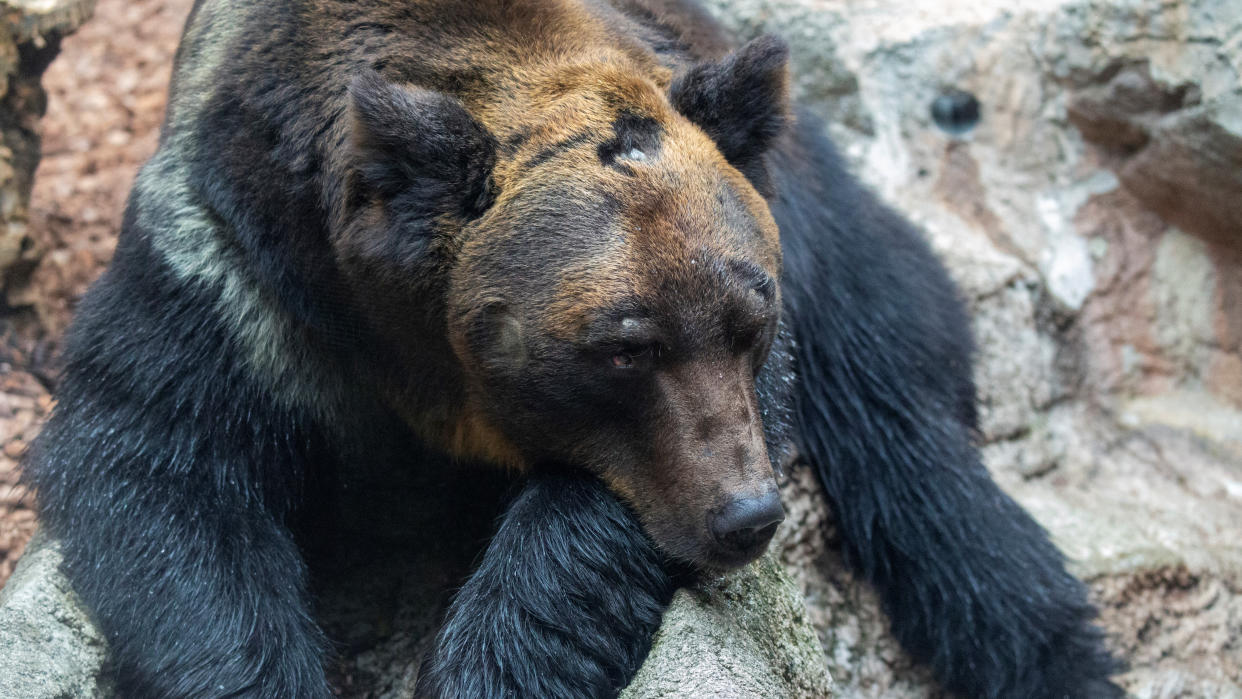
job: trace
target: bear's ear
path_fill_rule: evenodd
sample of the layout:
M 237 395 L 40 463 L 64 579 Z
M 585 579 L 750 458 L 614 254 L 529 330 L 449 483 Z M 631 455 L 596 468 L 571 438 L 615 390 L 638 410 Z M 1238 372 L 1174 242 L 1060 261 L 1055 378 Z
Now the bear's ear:
M 378 197 L 387 203 L 420 210 L 401 212 L 419 218 L 431 218 L 446 214 L 472 218 L 479 215 L 490 206 L 493 196 L 492 174 L 496 150 L 495 138 L 466 109 L 457 99 L 439 92 L 409 88 L 388 82 L 373 70 L 368 70 L 352 80 L 349 90 L 352 114 L 352 163 L 357 196 Z
M 716 143 L 721 152 L 732 164 L 743 170 L 765 152 L 783 128 L 789 116 L 788 73 L 788 45 L 775 35 L 762 35 L 718 61 L 696 65 L 676 79 L 670 89 L 670 99 L 675 108 L 705 131 Z

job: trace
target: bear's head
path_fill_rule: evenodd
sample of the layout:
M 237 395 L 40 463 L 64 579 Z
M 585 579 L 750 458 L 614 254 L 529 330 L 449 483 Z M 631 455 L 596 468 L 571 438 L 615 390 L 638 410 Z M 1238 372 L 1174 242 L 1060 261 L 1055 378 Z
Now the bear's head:
M 775 336 L 781 309 L 781 249 L 777 230 L 764 198 L 763 155 L 788 118 L 786 48 L 778 39 L 762 37 L 715 62 L 698 63 L 660 85 L 622 60 L 515 69 L 510 84 L 489 89 L 523 94 L 524 111 L 490 108 L 485 100 L 395 85 L 370 72 L 351 84 L 353 142 L 348 221 L 333 238 L 341 263 L 406 370 L 426 378 L 397 399 L 413 424 L 454 453 L 522 464 L 562 463 L 591 469 L 636 510 L 647 532 L 667 554 L 703 568 L 722 569 L 744 564 L 762 552 L 783 515 L 765 442 L 754 383 Z M 416 393 L 437 390 L 447 371 L 462 388 L 453 407 L 429 408 Z M 452 356 L 446 366 L 424 349 Z

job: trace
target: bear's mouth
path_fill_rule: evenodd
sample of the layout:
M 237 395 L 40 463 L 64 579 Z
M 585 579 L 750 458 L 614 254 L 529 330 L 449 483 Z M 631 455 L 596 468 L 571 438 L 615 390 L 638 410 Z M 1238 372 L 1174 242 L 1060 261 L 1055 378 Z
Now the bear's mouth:
M 728 554 L 718 553 L 713 553 L 709 560 L 697 564 L 697 568 L 705 575 L 721 575 L 733 572 L 742 568 L 761 557 L 766 550 L 766 546 L 752 554 L 744 555 L 733 553 Z
M 761 557 L 768 549 L 780 523 L 776 522 L 759 529 L 754 533 L 754 540 L 748 545 L 740 548 L 724 546 L 718 544 L 711 546 L 703 560 L 696 562 L 696 566 L 704 573 L 713 574 L 721 574 L 731 572 L 746 566 Z

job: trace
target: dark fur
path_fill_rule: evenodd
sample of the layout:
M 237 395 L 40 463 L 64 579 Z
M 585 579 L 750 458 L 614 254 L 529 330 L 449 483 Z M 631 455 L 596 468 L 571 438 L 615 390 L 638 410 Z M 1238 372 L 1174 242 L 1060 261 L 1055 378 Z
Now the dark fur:
M 356 156 L 361 165 L 355 174 L 358 180 L 351 189 L 355 192 L 368 192 L 391 201 L 393 209 L 412 214 L 394 220 L 391 225 L 407 230 L 410 237 L 424 237 L 432 234 L 433 221 L 415 218 L 448 211 L 463 217 L 475 217 L 488 207 L 491 197 L 490 173 L 495 161 L 495 139 L 475 121 L 457 99 L 435 92 L 412 93 L 387 84 L 377 73 L 366 71 L 354 78 L 350 93 L 356 108 L 354 117 L 363 123 L 354 128 Z M 409 134 L 419 134 L 420 138 L 411 141 Z
M 637 512 L 635 518 L 586 476 L 534 475 L 449 614 L 422 686 L 429 695 L 593 695 L 614 693 L 636 669 L 670 591 L 664 553 L 701 554 L 703 543 L 676 519 L 690 509 L 695 523 L 742 463 L 751 489 L 771 480 L 762 452 L 778 462 L 788 431 L 823 477 L 851 561 L 880 591 L 898 639 L 952 690 L 978 697 L 1090 697 L 1118 695 L 1083 585 L 1069 576 L 1045 533 L 990 480 L 971 441 L 976 422 L 969 325 L 950 281 L 915 231 L 850 178 L 811 116 L 784 133 L 784 45 L 766 38 L 731 56 L 727 36 L 682 0 L 566 3 L 290 0 L 237 9 L 199 0 L 180 51 L 162 144 L 131 196 L 113 265 L 83 301 L 68 342 L 58 406 L 26 465 L 48 530 L 64 543 L 64 570 L 108 637 L 123 696 L 326 696 L 324 641 L 312 620 L 300 548 L 324 527 L 310 500 L 358 460 L 405 468 L 409 444 L 426 443 L 454 455 L 527 468 L 571 451 Z M 681 325 L 679 370 L 694 392 L 652 411 L 650 380 L 606 381 L 558 336 L 579 332 L 573 311 L 617 301 L 602 288 L 556 297 L 548 266 L 595 260 L 599 234 L 634 212 L 713 244 L 694 273 L 672 271 L 686 261 L 672 243 L 651 249 L 643 269 L 611 268 L 634 281 L 636 299 L 587 329 L 606 340 L 625 316 L 671 298 L 695 299 L 702 311 Z M 752 423 L 700 423 L 694 408 L 720 398 L 718 383 L 756 393 L 765 433 L 723 456 L 697 458 Z M 679 168 L 721 186 L 647 202 L 638 184 L 651 165 L 624 159 L 634 147 Z M 542 110 L 587 83 L 608 87 L 567 125 L 507 107 L 533 83 L 553 85 L 527 106 Z M 476 273 L 507 281 L 526 299 L 550 299 L 523 317 L 508 300 L 453 276 L 467 257 Z M 513 67 L 513 52 L 562 57 L 565 44 L 595 62 L 585 75 Z M 755 196 L 730 164 L 767 192 L 786 253 L 781 287 Z M 469 239 L 481 220 L 518 237 Z M 701 432 L 697 442 L 660 428 L 682 423 Z M 525 191 L 517 210 L 503 200 Z
M 437 637 L 435 649 L 420 673 L 417 697 L 489 697 L 522 696 L 563 698 L 613 696 L 626 686 L 646 655 L 652 638 L 675 587 L 666 562 L 657 554 L 633 517 L 598 481 L 578 473 L 536 474 L 508 509 L 478 568 L 458 594 Z
M 249 696 L 328 697 L 322 666 L 326 645 L 309 613 L 304 565 L 287 524 L 305 479 L 315 470 L 324 446 L 306 418 L 277 409 L 222 348 L 230 341 L 205 298 L 168 277 L 151 253 L 145 232 L 135 226 L 132 202 L 113 264 L 81 305 L 67 343 L 65 376 L 58 390 L 58 406 L 28 462 L 27 475 L 39 488 L 42 523 L 62 541 L 65 573 L 92 610 L 109 642 L 119 695 L 132 697 Z
M 765 195 L 771 195 L 770 184 L 762 167 L 762 158 L 785 126 L 788 107 L 787 70 L 788 49 L 784 42 L 772 36 L 764 36 L 719 61 L 699 64 L 688 70 L 675 81 L 670 90 L 670 99 L 678 110 L 700 126 L 716 143 L 727 160 L 750 178 Z M 733 79 L 735 72 L 745 76 L 741 82 Z
M 1066 572 L 1061 556 L 1039 525 L 991 481 L 971 440 L 976 428 L 970 325 L 953 287 L 918 232 L 853 180 L 814 120 L 804 115 L 794 136 L 771 155 L 778 197 L 771 203 L 786 251 L 786 308 L 796 335 L 794 354 L 799 373 L 797 431 L 804 454 L 817 469 L 828 494 L 850 563 L 878 589 L 898 640 L 916 657 L 931 664 L 946 687 L 966 697 L 1108 697 L 1122 694 L 1107 678 L 1119 668 L 1105 650 L 1084 585 Z

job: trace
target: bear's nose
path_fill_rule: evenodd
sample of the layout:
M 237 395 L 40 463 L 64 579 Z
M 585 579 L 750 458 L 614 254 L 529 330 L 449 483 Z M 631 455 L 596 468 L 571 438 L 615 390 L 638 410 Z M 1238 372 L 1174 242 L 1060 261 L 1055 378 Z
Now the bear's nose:
M 784 518 L 784 513 L 778 492 L 773 490 L 757 497 L 745 497 L 732 500 L 721 511 L 710 518 L 709 526 L 713 535 L 722 546 L 740 552 L 749 552 L 767 544 Z

